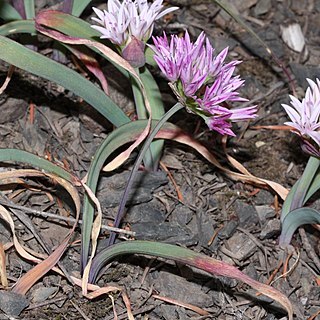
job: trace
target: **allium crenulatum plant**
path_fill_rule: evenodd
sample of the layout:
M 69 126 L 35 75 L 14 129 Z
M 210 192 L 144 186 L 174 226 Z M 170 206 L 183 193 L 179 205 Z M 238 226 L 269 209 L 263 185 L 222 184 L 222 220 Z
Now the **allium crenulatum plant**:
M 108 157 L 129 141 L 136 147 L 145 140 L 138 156 L 124 192 L 115 221 L 115 227 L 119 226 L 123 215 L 129 189 L 141 162 L 149 169 L 157 169 L 156 165 L 161 156 L 162 144 L 154 144 L 153 138 L 173 139 L 191 146 L 207 157 L 213 163 L 218 163 L 206 148 L 186 134 L 178 127 L 167 122 L 172 115 L 183 108 L 203 119 L 210 130 L 223 135 L 235 136 L 232 126 L 233 122 L 246 121 L 256 117 L 257 106 L 244 107 L 232 105 L 248 101 L 239 95 L 239 89 L 245 84 L 240 76 L 235 74 L 235 70 L 240 61 L 227 61 L 228 48 L 217 54 L 203 32 L 193 43 L 187 31 L 183 37 L 162 35 L 147 44 L 152 34 L 155 22 L 166 14 L 175 12 L 178 7 L 165 7 L 162 0 L 151 2 L 144 0 L 109 0 L 105 10 L 94 8 L 93 25 L 66 13 L 55 11 L 39 12 L 34 21 L 15 21 L 0 27 L 0 59 L 36 75 L 57 83 L 81 97 L 111 122 L 117 128 L 107 136 L 95 154 L 85 180 L 81 180 L 40 158 L 26 153 L 11 151 L 10 156 L 3 151 L 0 157 L 3 161 L 29 159 L 28 163 L 48 171 L 71 183 L 81 184 L 87 192 L 82 206 L 83 218 L 81 247 L 82 285 L 84 296 L 88 290 L 97 290 L 97 287 L 88 286 L 88 282 L 94 282 L 103 265 L 115 256 L 134 253 L 152 255 L 175 260 L 201 269 L 214 274 L 238 279 L 277 301 L 285 307 L 291 320 L 293 312 L 291 304 L 287 297 L 271 287 L 253 280 L 234 267 L 184 248 L 155 242 L 133 241 L 114 245 L 115 233 L 110 235 L 108 248 L 95 255 L 97 241 L 101 223 L 101 208 L 95 196 L 100 173 Z M 32 33 L 41 33 L 58 41 L 79 58 L 101 84 L 101 89 L 74 71 L 6 37 L 13 33 Z M 109 97 L 107 83 L 97 61 L 88 51 L 88 47 L 115 65 L 131 83 L 139 121 L 131 121 L 124 113 Z M 36 267 L 36 273 L 32 270 L 18 281 L 15 292 L 24 294 L 38 279 L 52 268 L 60 258 L 67 246 L 69 238 L 50 256 Z M 146 64 L 147 54 L 152 56 L 179 101 L 165 114 L 159 90 Z M 134 149 L 130 147 L 113 161 L 112 169 L 120 166 Z M 71 45 L 86 47 L 85 51 L 79 51 Z M 246 181 L 250 181 L 251 177 L 246 175 Z M 111 170 L 108 163 L 105 170 Z
M 290 96 L 290 105 L 284 104 L 282 105 L 291 120 L 285 123 L 292 128 L 292 132 L 300 136 L 302 150 L 311 156 L 302 175 L 292 188 L 283 206 L 281 214 L 282 230 L 280 238 L 280 245 L 284 247 L 288 246 L 296 229 L 300 226 L 306 224 L 320 224 L 320 212 L 312 208 L 305 206 L 307 202 L 320 188 L 320 121 L 319 117 L 320 113 L 320 80 L 317 78 L 315 82 L 311 79 L 307 79 L 309 86 L 306 91 L 305 96 L 301 101 L 294 96 Z

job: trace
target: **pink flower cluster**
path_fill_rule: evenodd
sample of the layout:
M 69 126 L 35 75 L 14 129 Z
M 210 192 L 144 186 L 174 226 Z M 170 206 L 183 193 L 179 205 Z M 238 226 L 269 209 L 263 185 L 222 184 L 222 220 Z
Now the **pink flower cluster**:
M 162 72 L 170 82 L 172 88 L 180 102 L 186 106 L 190 111 L 202 117 L 206 122 L 209 128 L 223 134 L 234 136 L 235 135 L 231 129 L 231 122 L 236 122 L 255 118 L 257 109 L 256 106 L 252 106 L 244 108 L 228 108 L 226 103 L 233 102 L 243 102 L 248 100 L 241 97 L 237 91 L 242 86 L 244 82 L 239 76 L 233 76 L 236 65 L 241 61 L 232 61 L 225 64 L 225 60 L 228 53 L 228 48 L 224 49 L 220 54 L 214 57 L 214 50 L 205 34 L 201 33 L 196 42 L 192 43 L 187 31 L 184 37 L 172 36 L 170 42 L 165 34 L 161 37 L 157 37 L 153 38 L 154 44 L 153 49 L 155 53 L 154 58 Z
M 320 80 L 316 78 L 316 82 L 309 79 L 307 79 L 309 86 L 307 90 L 305 96 L 301 101 L 295 97 L 290 95 L 290 100 L 291 106 L 286 104 L 282 104 L 289 117 L 291 121 L 284 123 L 287 125 L 292 127 L 294 131 L 305 139 L 309 139 L 310 138 L 316 143 L 317 147 L 320 147 L 320 130 L 319 132 L 320 124 L 319 118 L 320 114 Z M 304 141 L 308 144 L 308 140 Z
M 146 42 L 151 37 L 155 21 L 167 14 L 178 9 L 178 7 L 171 7 L 163 10 L 164 6 L 162 4 L 164 0 L 156 0 L 151 4 L 146 0 L 124 0 L 121 2 L 118 0 L 108 0 L 107 10 L 101 10 L 96 8 L 92 8 L 98 17 L 91 18 L 102 26 L 97 26 L 93 25 L 92 28 L 96 29 L 102 34 L 101 38 L 109 39 L 115 44 L 121 47 L 123 47 L 129 44 L 132 36 L 141 41 Z

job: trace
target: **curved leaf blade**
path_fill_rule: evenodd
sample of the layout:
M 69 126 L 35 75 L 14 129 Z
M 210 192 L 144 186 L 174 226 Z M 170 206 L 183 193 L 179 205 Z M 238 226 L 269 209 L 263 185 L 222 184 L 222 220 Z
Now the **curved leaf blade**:
M 16 9 L 7 2 L 5 1 L 0 1 L 0 16 L 3 20 L 8 21 L 12 21 L 22 19 L 21 15 L 20 15 Z
M 130 120 L 120 108 L 101 90 L 92 83 L 84 78 L 76 72 L 56 62 L 21 45 L 14 41 L 0 35 L 0 59 L 36 75 L 57 83 L 81 97 L 105 117 L 115 126 L 119 126 L 130 121 Z
M 138 120 L 126 124 L 116 129 L 105 139 L 96 152 L 94 156 L 88 171 L 87 182 L 88 187 L 95 193 L 100 172 L 105 162 L 112 153 L 122 146 L 136 140 L 147 125 L 147 120 Z M 247 175 L 235 172 L 223 167 L 209 150 L 196 140 L 185 133 L 178 127 L 168 122 L 166 122 L 155 138 L 162 139 L 169 139 L 189 146 L 194 149 L 206 159 L 230 178 L 235 180 L 253 184 L 264 187 L 270 187 L 281 194 L 285 194 L 287 190 L 280 185 L 267 180 L 261 179 L 251 175 Z M 82 253 L 81 262 L 82 270 L 87 263 L 89 252 L 91 230 L 94 212 L 94 208 L 89 198 L 84 197 L 83 211 L 84 213 L 82 229 Z M 150 130 L 153 130 L 158 121 L 153 119 Z
M 90 4 L 91 0 L 75 0 L 73 3 L 72 11 L 72 15 L 79 17 L 88 5 Z
M 92 265 L 90 279 L 92 283 L 103 266 L 114 258 L 126 254 L 140 254 L 147 255 L 169 259 L 206 271 L 213 275 L 223 276 L 239 280 L 247 284 L 258 291 L 271 298 L 279 302 L 287 311 L 289 316 L 289 320 L 293 320 L 293 308 L 291 303 L 285 295 L 268 285 L 263 284 L 247 276 L 234 266 L 230 265 L 226 263 L 193 251 L 189 249 L 173 245 L 156 242 L 144 241 L 127 241 L 114 245 L 103 250 L 94 258 Z
M 0 149 L 0 162 L 16 162 L 26 164 L 44 170 L 49 173 L 52 173 L 74 184 L 81 184 L 77 182 L 77 178 L 69 172 L 63 168 L 41 157 L 25 151 L 17 149 Z
M 7 23 L 1 26 L 0 27 L 0 35 L 5 36 L 18 33 L 24 33 L 31 34 L 36 32 L 34 20 L 19 20 Z
M 320 212 L 312 208 L 303 207 L 291 211 L 286 215 L 282 223 L 282 229 L 279 242 L 279 245 L 284 246 L 289 245 L 291 241 L 293 235 L 296 230 L 301 226 L 307 224 L 320 224 Z
M 34 0 L 24 0 L 24 6 L 26 14 L 26 18 L 29 19 L 33 19 L 35 16 L 35 5 Z

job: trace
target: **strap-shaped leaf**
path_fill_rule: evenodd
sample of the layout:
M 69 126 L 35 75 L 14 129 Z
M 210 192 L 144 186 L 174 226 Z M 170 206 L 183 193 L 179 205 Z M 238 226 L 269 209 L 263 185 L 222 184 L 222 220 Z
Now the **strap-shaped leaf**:
M 316 209 L 306 207 L 302 207 L 291 211 L 286 215 L 282 223 L 282 230 L 280 238 L 279 244 L 283 246 L 290 244 L 293 235 L 297 228 L 303 225 L 308 224 L 320 224 L 320 214 Z
M 126 241 L 128 242 L 119 243 L 101 251 L 95 258 L 92 264 L 90 281 L 94 281 L 98 273 L 104 265 L 116 257 L 126 254 L 140 254 L 169 259 L 206 271 L 213 275 L 223 276 L 239 280 L 247 284 L 258 291 L 271 298 L 279 302 L 288 312 L 289 320 L 293 320 L 293 310 L 292 305 L 286 296 L 274 288 L 254 280 L 240 271 L 239 269 L 226 263 L 182 247 L 157 242 L 143 241 Z
M 23 46 L 12 40 L 2 36 L 0 36 L 0 59 L 36 75 L 57 83 L 81 97 L 99 112 L 115 126 L 119 126 L 130 121 L 130 120 L 120 108 L 101 90 L 95 85 L 76 72 L 54 61 Z
M 1 0 L 0 3 L 0 18 L 1 18 L 5 21 L 12 21 L 22 19 L 21 15 L 18 12 L 13 6 L 8 3 L 8 1 Z

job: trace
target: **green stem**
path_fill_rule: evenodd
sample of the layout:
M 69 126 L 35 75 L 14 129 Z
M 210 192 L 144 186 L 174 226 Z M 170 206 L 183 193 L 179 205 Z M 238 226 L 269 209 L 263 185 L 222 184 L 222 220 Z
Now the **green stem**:
M 115 219 L 114 226 L 117 227 L 119 226 L 121 221 L 124 216 L 125 212 L 125 206 L 129 195 L 129 191 L 131 188 L 136 174 L 145 154 L 154 138 L 165 122 L 167 122 L 171 116 L 172 116 L 177 112 L 184 107 L 181 103 L 177 103 L 166 113 L 164 115 L 159 121 L 153 130 L 149 135 L 144 143 L 142 148 L 139 154 L 131 171 L 122 197 L 120 203 L 119 207 L 118 212 Z M 115 233 L 111 233 L 108 244 L 109 246 L 113 244 L 115 240 L 116 235 Z
M 161 119 L 165 112 L 160 91 L 157 84 L 149 70 L 145 67 L 136 70 L 144 86 L 148 100 L 150 104 L 151 112 L 152 119 L 157 120 Z M 153 171 L 157 171 L 162 152 L 164 143 L 163 140 L 158 140 L 152 142 L 144 157 L 143 161 L 145 166 L 147 170 Z M 141 89 L 136 80 L 131 77 L 132 88 L 138 117 L 139 120 L 143 119 L 147 119 L 148 115 L 145 105 L 144 98 L 142 94 Z

